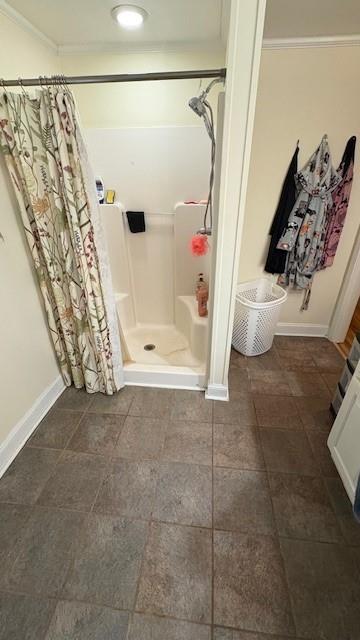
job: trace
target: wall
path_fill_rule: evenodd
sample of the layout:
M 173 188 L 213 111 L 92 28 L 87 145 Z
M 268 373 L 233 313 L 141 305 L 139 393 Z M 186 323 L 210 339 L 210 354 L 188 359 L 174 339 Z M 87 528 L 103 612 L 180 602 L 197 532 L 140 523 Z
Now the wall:
M 200 93 L 200 80 L 165 81 L 75 86 L 74 91 L 84 127 L 112 128 L 130 126 L 199 125 L 199 118 L 188 108 L 188 99 Z M 61 62 L 64 75 L 131 73 L 138 73 L 154 71 L 185 70 L 208 68 L 218 68 L 224 65 L 224 54 L 217 52 L 176 53 L 166 52 L 131 53 L 130 54 L 100 53 L 89 55 L 82 54 L 63 56 Z M 211 101 L 214 106 L 217 102 L 217 86 L 211 93 Z M 202 88 L 206 87 L 209 81 L 205 79 L 201 83 Z
M 268 233 L 277 203 L 283 179 L 298 138 L 300 142 L 299 169 L 301 168 L 318 145 L 323 134 L 327 132 L 335 166 L 339 163 L 347 140 L 352 134 L 360 136 L 360 90 L 357 80 L 360 63 L 360 47 L 355 47 L 322 48 L 277 50 L 263 50 L 262 55 L 247 198 L 245 223 L 241 247 L 239 283 L 262 275 L 268 243 Z M 302 293 L 290 293 L 279 320 L 285 323 L 309 323 L 328 327 L 359 224 L 360 193 L 359 164 L 357 159 L 351 199 L 345 226 L 333 266 L 315 277 L 309 310 L 301 313 L 299 309 L 302 298 Z
M 1 158 L 0 169 L 0 194 L 1 198 L 0 229 L 5 241 L 0 240 L 0 297 L 1 301 L 0 330 L 1 341 L 0 346 L 1 360 L 0 375 L 0 445 L 13 428 L 32 406 L 45 389 L 58 377 L 59 373 L 46 325 L 34 276 L 19 217 L 14 195 L 5 168 L 3 158 Z M 55 73 L 57 69 L 57 58 L 44 46 L 0 13 L 0 35 L 1 75 L 5 78 L 13 78 Z

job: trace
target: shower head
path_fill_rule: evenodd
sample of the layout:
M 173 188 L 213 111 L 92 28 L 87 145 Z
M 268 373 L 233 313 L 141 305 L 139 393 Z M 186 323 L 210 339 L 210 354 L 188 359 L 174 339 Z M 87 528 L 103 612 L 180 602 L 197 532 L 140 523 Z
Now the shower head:
M 206 103 L 206 99 L 211 89 L 215 84 L 219 82 L 223 82 L 223 78 L 215 78 L 200 95 L 194 97 L 189 100 L 189 106 L 198 116 L 202 117 L 206 116 L 206 109 L 205 107 Z
M 199 116 L 202 117 L 205 115 L 205 107 L 202 98 L 202 96 L 198 97 L 195 96 L 189 100 L 189 105 L 192 110 Z

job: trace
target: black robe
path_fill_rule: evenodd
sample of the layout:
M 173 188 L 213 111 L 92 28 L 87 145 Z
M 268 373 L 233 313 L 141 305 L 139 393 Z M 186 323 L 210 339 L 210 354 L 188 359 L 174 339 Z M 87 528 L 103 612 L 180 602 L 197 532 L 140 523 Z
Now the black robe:
M 288 252 L 280 249 L 276 248 L 283 231 L 286 228 L 289 216 L 296 202 L 296 187 L 294 177 L 297 172 L 299 145 L 298 144 L 291 160 L 286 176 L 284 180 L 280 197 L 269 234 L 271 237 L 268 254 L 264 270 L 269 273 L 276 274 L 280 274 L 284 273 Z

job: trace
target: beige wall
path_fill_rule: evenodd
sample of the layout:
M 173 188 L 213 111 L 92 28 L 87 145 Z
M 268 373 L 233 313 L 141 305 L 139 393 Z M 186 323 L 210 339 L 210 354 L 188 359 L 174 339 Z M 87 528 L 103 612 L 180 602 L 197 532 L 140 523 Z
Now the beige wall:
M 188 108 L 188 99 L 200 92 L 200 80 L 185 80 L 183 81 L 166 81 L 75 86 L 74 90 L 82 122 L 85 127 L 113 128 L 118 127 L 179 125 L 199 124 L 199 118 Z M 152 52 L 129 54 L 103 53 L 63 56 L 61 62 L 62 70 L 65 75 L 132 73 L 138 73 L 154 71 L 202 69 L 203 68 L 216 68 L 224 66 L 225 54 L 217 52 L 162 53 Z M 217 87 L 211 93 L 212 105 L 217 105 Z M 206 87 L 209 81 L 202 80 L 202 88 Z
M 299 168 L 304 164 L 318 145 L 323 134 L 328 133 L 334 164 L 338 166 L 347 138 L 354 134 L 360 137 L 360 88 L 357 79 L 360 66 L 360 49 L 356 47 L 340 47 L 336 48 L 273 50 L 264 50 L 262 55 L 245 220 L 240 259 L 239 283 L 262 275 L 268 243 L 268 233 L 277 203 L 283 179 L 298 137 L 300 140 Z M 333 266 L 315 277 L 309 310 L 301 313 L 299 309 L 302 298 L 302 293 L 291 293 L 279 319 L 287 323 L 310 323 L 328 325 L 330 320 L 359 224 L 360 194 L 359 165 L 360 156 L 358 148 L 352 194 L 345 226 Z
M 5 168 L 2 157 L 0 167 L 0 231 L 5 241 L 0 240 L 0 298 L 1 302 L 0 325 L 0 445 L 12 429 L 31 407 L 40 395 L 59 375 L 58 369 L 48 334 L 39 295 L 19 218 L 14 196 Z M 0 42 L 1 76 L 5 78 L 54 73 L 57 69 L 57 58 L 42 45 L 0 13 Z

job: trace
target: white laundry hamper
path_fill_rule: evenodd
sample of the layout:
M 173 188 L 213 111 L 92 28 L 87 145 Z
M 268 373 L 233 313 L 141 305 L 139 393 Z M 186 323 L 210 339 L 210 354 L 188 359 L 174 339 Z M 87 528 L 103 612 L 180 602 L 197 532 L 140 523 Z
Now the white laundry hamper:
M 248 356 L 260 355 L 271 348 L 281 308 L 287 297 L 287 292 L 281 287 L 268 278 L 261 278 L 237 285 L 235 308 L 235 314 L 232 341 L 233 347 L 242 354 Z

